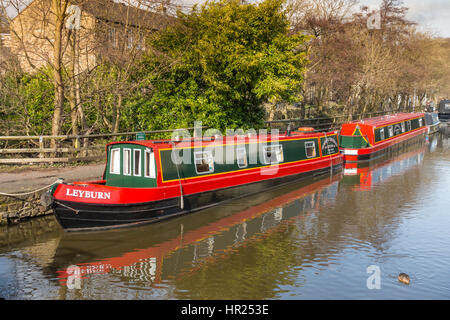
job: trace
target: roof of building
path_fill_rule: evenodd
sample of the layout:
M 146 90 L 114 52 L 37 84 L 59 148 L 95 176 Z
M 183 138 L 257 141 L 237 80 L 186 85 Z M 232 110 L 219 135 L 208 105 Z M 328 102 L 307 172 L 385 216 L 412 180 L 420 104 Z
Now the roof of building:
M 146 29 L 158 30 L 165 26 L 175 18 L 167 14 L 162 10 L 159 12 L 141 9 L 134 6 L 129 6 L 125 4 L 115 2 L 111 0 L 70 0 L 70 4 L 76 5 L 80 7 L 82 11 L 88 13 L 96 18 L 107 22 L 118 23 Z M 37 0 L 33 0 L 12 19 L 14 20 L 30 8 Z M 39 0 L 47 5 L 51 5 L 49 0 Z
M 149 29 L 159 29 L 167 24 L 173 18 L 164 13 L 164 11 L 156 12 L 145 9 L 141 9 L 133 6 L 129 6 L 122 3 L 118 3 L 111 0 L 71 0 L 71 3 L 80 7 L 82 11 L 86 12 L 97 18 L 105 21 Z

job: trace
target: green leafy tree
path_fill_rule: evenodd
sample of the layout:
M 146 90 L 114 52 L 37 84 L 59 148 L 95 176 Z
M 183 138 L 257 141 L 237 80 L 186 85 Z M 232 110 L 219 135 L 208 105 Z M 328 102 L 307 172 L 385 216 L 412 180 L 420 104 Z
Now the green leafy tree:
M 124 121 L 128 123 L 132 116 L 142 128 L 150 129 L 175 128 L 190 126 L 196 121 L 202 121 L 203 125 L 221 129 L 228 128 L 245 128 L 262 126 L 265 115 L 262 103 L 282 101 L 292 102 L 299 99 L 298 92 L 304 78 L 305 67 L 308 62 L 304 45 L 308 37 L 301 34 L 289 35 L 289 22 L 281 0 L 267 0 L 257 4 L 242 4 L 237 0 L 224 0 L 217 2 L 208 2 L 199 8 L 195 7 L 189 14 L 178 13 L 178 20 L 173 26 L 155 34 L 150 43 L 153 50 L 143 60 L 141 70 L 135 74 L 139 77 L 147 77 L 151 95 L 142 94 L 128 101 L 127 110 L 124 115 Z M 161 72 L 155 73 L 155 68 Z

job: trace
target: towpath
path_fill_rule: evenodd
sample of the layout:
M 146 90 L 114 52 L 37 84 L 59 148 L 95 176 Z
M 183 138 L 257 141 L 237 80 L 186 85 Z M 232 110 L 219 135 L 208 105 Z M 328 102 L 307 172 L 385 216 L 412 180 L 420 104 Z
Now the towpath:
M 59 178 L 63 178 L 67 182 L 99 179 L 102 177 L 104 168 L 104 163 L 97 163 L 79 166 L 54 167 L 50 168 L 15 168 L 14 170 L 2 171 L 0 169 L 0 192 L 13 193 L 25 192 L 37 189 L 53 183 Z

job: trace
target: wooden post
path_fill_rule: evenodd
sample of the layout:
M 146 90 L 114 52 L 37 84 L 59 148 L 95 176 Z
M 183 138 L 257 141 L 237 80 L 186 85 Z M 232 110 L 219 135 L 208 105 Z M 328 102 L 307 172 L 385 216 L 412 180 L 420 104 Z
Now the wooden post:
M 76 150 L 80 148 L 80 137 L 77 135 L 74 142 L 75 153 L 74 157 L 78 157 L 79 153 L 79 150 Z
M 41 151 L 39 155 L 40 158 L 44 158 L 45 156 L 43 150 L 45 146 L 44 145 L 44 141 L 42 136 L 40 136 L 39 139 L 39 148 Z

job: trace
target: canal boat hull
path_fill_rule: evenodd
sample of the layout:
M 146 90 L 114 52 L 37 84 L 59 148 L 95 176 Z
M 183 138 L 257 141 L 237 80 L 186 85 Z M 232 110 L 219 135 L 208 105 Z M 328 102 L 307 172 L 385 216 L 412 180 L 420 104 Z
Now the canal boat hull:
M 275 177 L 251 183 L 237 185 L 219 189 L 191 194 L 179 197 L 141 203 L 103 204 L 99 203 L 86 203 L 54 199 L 52 205 L 55 216 L 62 227 L 67 231 L 76 231 L 99 230 L 133 226 L 153 223 L 191 213 L 222 204 L 229 201 L 262 192 L 313 177 L 333 174 L 342 171 L 343 165 L 342 156 L 336 155 L 323 162 L 322 166 L 305 172 Z

